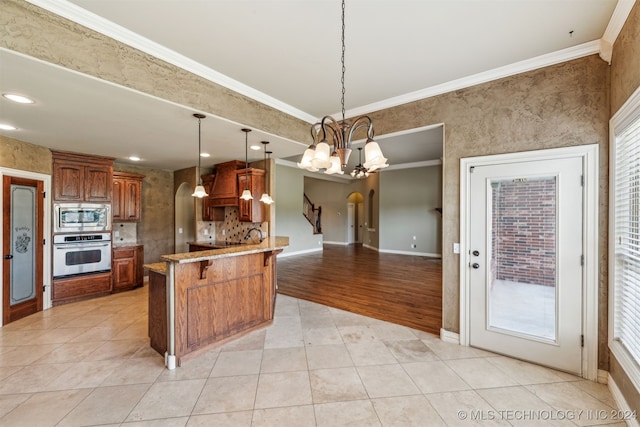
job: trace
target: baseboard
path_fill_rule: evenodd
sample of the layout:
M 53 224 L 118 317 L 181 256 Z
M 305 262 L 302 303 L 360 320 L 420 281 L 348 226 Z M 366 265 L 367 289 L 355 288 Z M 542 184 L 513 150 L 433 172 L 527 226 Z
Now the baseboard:
M 450 343 L 456 344 L 460 344 L 460 338 L 459 334 L 454 332 L 448 331 L 442 328 L 440 330 L 440 336 L 441 340 Z
M 323 244 L 336 245 L 346 246 L 350 244 L 345 242 L 331 241 L 323 241 Z
M 378 251 L 379 253 L 379 249 L 378 248 L 367 244 L 363 244 L 363 247 L 373 250 Z
M 608 373 L 607 383 L 608 387 L 617 406 L 620 411 L 621 415 L 627 414 L 631 414 L 633 411 L 628 404 L 622 393 L 613 379 Z M 629 419 L 625 419 L 627 426 L 636 427 L 640 427 L 637 417 L 628 417 Z
M 608 384 L 609 374 L 609 372 L 604 370 L 598 369 L 597 373 L 597 377 L 596 381 L 601 384 Z
M 441 258 L 441 254 L 425 253 L 419 252 L 405 251 L 391 250 L 383 249 L 379 249 L 379 252 L 382 253 L 399 254 L 404 255 L 421 256 L 435 258 Z
M 292 252 L 283 252 L 277 255 L 278 258 L 283 258 L 287 257 L 292 256 L 307 254 L 312 253 L 319 252 L 323 251 L 322 250 L 321 246 L 320 248 L 316 248 L 298 251 Z

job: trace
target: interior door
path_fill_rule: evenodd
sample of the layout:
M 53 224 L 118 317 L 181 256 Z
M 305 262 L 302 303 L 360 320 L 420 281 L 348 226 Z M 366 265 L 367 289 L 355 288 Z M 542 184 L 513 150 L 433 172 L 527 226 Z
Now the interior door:
M 43 309 L 43 181 L 7 176 L 3 176 L 3 183 L 3 324 L 7 324 Z
M 348 203 L 347 206 L 347 244 L 351 244 L 355 243 L 356 239 L 355 235 L 356 231 L 355 226 L 355 203 Z
M 470 345 L 580 375 L 582 370 L 582 338 L 583 272 L 582 259 L 583 221 L 583 161 L 580 156 L 560 159 L 477 166 L 472 168 L 470 184 L 470 200 L 473 216 L 470 223 L 469 270 L 470 285 L 469 340 Z

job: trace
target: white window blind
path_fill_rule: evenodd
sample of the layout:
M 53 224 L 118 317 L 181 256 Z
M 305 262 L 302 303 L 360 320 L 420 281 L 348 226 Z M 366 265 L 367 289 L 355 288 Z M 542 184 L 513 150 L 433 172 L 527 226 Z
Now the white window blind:
M 615 142 L 614 185 L 614 206 L 615 217 L 613 217 L 615 234 L 614 239 L 614 269 L 614 335 L 613 339 L 622 345 L 636 365 L 640 364 L 640 117 L 636 117 L 620 133 L 616 132 Z

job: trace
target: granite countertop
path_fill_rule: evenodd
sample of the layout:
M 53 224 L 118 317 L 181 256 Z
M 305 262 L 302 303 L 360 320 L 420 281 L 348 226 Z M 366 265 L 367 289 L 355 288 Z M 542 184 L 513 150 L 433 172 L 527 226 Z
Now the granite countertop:
M 118 248 L 123 247 L 131 247 L 142 246 L 142 244 L 141 243 L 128 241 L 129 242 L 122 241 L 112 240 L 112 247 Z
M 213 245 L 214 242 L 191 242 L 192 243 L 204 246 L 210 243 L 213 249 L 209 250 L 167 255 L 161 256 L 162 260 L 177 263 L 184 263 L 197 262 L 205 260 L 223 258 L 240 255 L 264 252 L 286 248 L 289 244 L 289 237 L 274 236 L 276 237 L 269 237 L 259 243 L 253 244 L 243 244 L 226 246 L 222 247 Z
M 144 267 L 151 271 L 162 274 L 166 274 L 166 262 L 156 262 L 158 263 L 145 264 Z

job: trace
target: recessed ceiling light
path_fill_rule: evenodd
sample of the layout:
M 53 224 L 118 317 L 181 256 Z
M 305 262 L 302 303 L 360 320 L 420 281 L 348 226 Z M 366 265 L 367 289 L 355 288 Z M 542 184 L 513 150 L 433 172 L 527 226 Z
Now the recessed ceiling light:
M 23 104 L 33 104 L 34 102 L 33 100 L 25 96 L 11 93 L 5 93 L 4 92 L 3 97 L 12 101 Z
M 128 159 L 132 161 L 139 161 L 142 159 L 136 156 L 130 156 Z
M 18 129 L 17 128 L 11 125 L 0 123 L 0 130 L 4 130 L 11 131 Z
M 256 145 L 252 145 L 251 147 L 250 145 L 250 149 L 253 149 L 251 150 L 257 151 L 262 149 L 261 147 Z
M 203 152 L 199 155 L 202 157 L 206 158 L 210 157 L 210 154 L 205 152 Z

